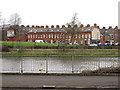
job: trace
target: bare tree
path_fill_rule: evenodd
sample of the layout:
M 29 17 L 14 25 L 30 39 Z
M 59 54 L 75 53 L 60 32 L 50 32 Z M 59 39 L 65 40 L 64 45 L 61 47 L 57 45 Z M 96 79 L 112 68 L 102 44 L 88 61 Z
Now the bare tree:
M 1 24 L 1 16 L 2 16 L 0 11 L 0 26 Z
M 6 19 L 4 18 L 2 18 L 2 12 L 0 12 L 0 33 L 1 31 L 0 36 L 0 40 L 4 40 L 3 41 L 7 39 L 5 28 L 6 23 Z
M 13 26 L 21 24 L 21 18 L 19 14 L 15 13 L 16 14 L 12 14 L 10 17 L 8 22 L 12 25 L 15 25 Z
M 79 19 L 77 17 L 77 13 L 75 13 L 72 18 L 71 21 L 72 22 L 67 23 L 68 27 L 68 28 L 65 29 L 66 33 L 66 42 L 71 43 L 73 44 L 74 42 L 74 38 L 78 37 L 78 35 L 76 35 L 80 32 L 80 28 L 78 27 L 81 23 Z
M 9 19 L 8 22 L 14 29 L 14 34 L 13 32 L 14 35 L 13 36 L 15 37 L 16 41 L 20 41 L 20 37 L 22 30 L 22 28 L 18 26 L 21 24 L 21 18 L 19 14 L 15 13 L 16 14 L 12 14 Z M 19 47 L 19 51 L 21 49 L 20 45 Z M 13 45 L 13 41 L 12 39 L 12 43 Z M 21 44 L 19 43 L 18 43 L 19 45 Z

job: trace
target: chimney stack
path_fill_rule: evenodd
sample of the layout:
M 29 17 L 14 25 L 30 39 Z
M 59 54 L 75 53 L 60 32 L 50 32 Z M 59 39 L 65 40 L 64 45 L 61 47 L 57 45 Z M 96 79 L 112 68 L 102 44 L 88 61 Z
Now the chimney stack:
M 68 28 L 71 28 L 71 25 L 68 25 Z
M 62 25 L 62 28 L 65 28 L 65 25 Z
M 90 26 L 90 24 L 87 24 L 87 28 L 91 27 Z
M 32 25 L 32 28 L 34 28 L 34 25 Z
M 106 29 L 106 27 L 103 27 L 103 29 Z
M 101 29 L 99 28 L 101 27 L 97 26 L 98 29 Z
M 40 26 L 37 27 L 40 28 Z
M 54 25 L 52 25 L 51 28 L 54 28 Z
M 77 27 L 77 25 L 74 25 L 74 27 Z
M 47 26 L 46 24 L 46 28 L 49 28 L 48 24 Z
M 110 25 L 108 29 L 112 29 L 112 25 L 111 27 Z
M 15 25 L 18 27 L 19 27 L 19 25 Z
M 41 28 L 44 28 L 44 26 L 41 26 Z
M 23 25 L 21 25 L 21 27 L 26 27 Z
M 30 27 L 28 24 L 26 27 Z
M 37 29 L 38 27 L 39 26 L 34 27 Z
M 60 26 L 58 25 L 56 25 L 56 28 L 60 28 Z
M 115 29 L 118 29 L 118 26 L 115 26 Z
M 94 27 L 95 28 L 97 28 L 97 24 L 95 22 Z
M 84 27 L 83 23 L 82 25 L 81 23 L 80 28 Z

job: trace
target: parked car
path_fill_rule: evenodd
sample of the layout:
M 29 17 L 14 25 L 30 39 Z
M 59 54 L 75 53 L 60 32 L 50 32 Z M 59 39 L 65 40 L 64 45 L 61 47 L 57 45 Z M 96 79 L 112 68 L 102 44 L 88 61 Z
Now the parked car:
M 115 46 L 120 46 L 120 43 L 114 43 Z
M 108 46 L 110 45 L 110 43 L 106 43 L 103 45 Z
M 99 46 L 97 44 L 93 43 L 94 44 L 89 44 L 89 46 Z
M 100 43 L 98 43 L 98 46 L 104 46 L 104 44 Z
M 111 44 L 109 43 L 104 43 L 106 44 L 98 43 L 98 46 L 109 46 Z
M 74 45 L 80 45 L 78 43 L 74 43 Z

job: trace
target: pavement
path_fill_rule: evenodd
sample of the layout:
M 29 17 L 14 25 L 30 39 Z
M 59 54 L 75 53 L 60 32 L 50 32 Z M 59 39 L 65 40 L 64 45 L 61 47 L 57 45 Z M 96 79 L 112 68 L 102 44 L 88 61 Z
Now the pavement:
M 67 88 L 65 87 L 73 88 L 118 88 L 119 84 L 119 78 L 120 76 L 87 76 L 71 75 L 2 75 L 2 87 L 4 88 L 29 88 L 27 87 L 31 88 L 47 88 L 45 87 L 50 88 Z M 15 89 L 11 89 L 9 90 L 13 90 Z M 6 90 L 8 89 L 4 89 Z M 36 90 L 38 89 L 34 89 Z M 116 90 L 118 89 L 114 89 Z

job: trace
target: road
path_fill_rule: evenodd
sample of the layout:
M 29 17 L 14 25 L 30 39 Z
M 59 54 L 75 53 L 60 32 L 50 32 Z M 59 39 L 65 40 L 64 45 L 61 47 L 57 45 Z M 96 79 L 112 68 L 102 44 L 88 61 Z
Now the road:
M 87 76 L 71 75 L 73 76 L 69 75 L 71 76 L 67 75 L 60 75 L 62 76 L 58 75 L 2 75 L 2 83 L 3 87 L 43 87 L 45 85 L 49 86 L 53 85 L 51 86 L 62 87 L 112 87 L 110 86 L 114 87 L 113 86 L 117 87 L 118 85 L 118 76 Z

